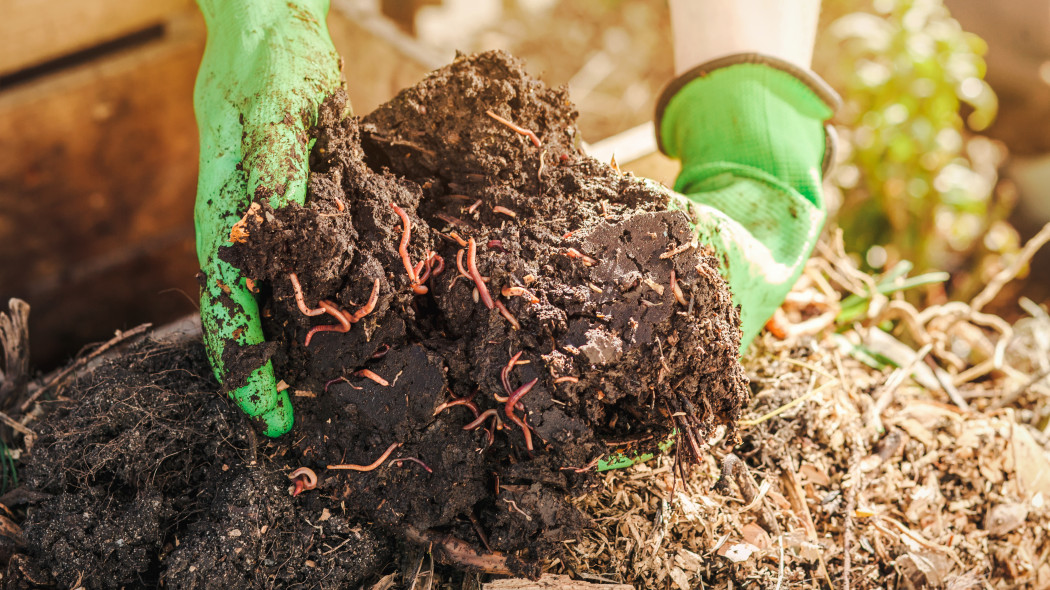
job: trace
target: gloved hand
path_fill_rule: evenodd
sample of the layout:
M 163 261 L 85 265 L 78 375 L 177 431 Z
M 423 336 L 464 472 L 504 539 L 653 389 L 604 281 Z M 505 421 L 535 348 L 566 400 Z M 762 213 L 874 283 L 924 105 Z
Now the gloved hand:
M 208 29 L 207 44 L 195 86 L 194 103 L 200 134 L 200 169 L 195 215 L 197 252 L 203 275 L 201 290 L 201 315 L 205 343 L 215 375 L 244 412 L 264 422 L 266 436 L 279 436 L 292 428 L 293 412 L 287 392 L 277 393 L 272 364 L 249 348 L 264 342 L 258 306 L 240 271 L 218 258 L 218 251 L 229 239 L 231 229 L 253 201 L 267 202 L 276 209 L 293 202 L 303 204 L 307 186 L 309 145 L 307 131 L 315 121 L 320 103 L 340 86 L 340 64 L 326 25 L 329 0 L 197 0 Z
M 833 151 L 831 130 L 824 125 L 839 105 L 839 97 L 816 74 L 779 59 L 758 54 L 739 54 L 705 63 L 679 76 L 663 93 L 658 104 L 656 119 L 658 141 L 663 152 L 683 162 L 674 190 L 686 196 L 675 203 L 690 212 L 701 242 L 714 248 L 736 304 L 741 306 L 742 351 L 762 328 L 798 279 L 823 227 L 826 216 L 821 183 Z

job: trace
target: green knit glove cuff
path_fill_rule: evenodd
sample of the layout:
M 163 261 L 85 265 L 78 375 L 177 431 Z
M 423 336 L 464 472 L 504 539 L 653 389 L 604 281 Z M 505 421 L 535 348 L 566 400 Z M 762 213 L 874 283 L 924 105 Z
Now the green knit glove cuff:
M 793 187 L 819 206 L 821 173 L 826 173 L 833 159 L 834 133 L 825 123 L 840 105 L 839 96 L 816 74 L 774 57 L 757 54 L 738 54 L 703 64 L 681 75 L 665 88 L 658 102 L 656 114 L 657 138 L 661 151 L 682 161 L 683 170 L 675 189 L 687 193 L 688 171 L 692 166 L 722 162 L 750 167 L 763 171 Z
M 658 104 L 656 121 L 660 146 L 667 155 L 682 160 L 682 169 L 674 188 L 684 196 L 674 199 L 671 206 L 689 211 L 699 239 L 714 249 L 740 312 L 743 350 L 781 303 L 801 273 L 824 224 L 826 213 L 821 187 L 822 176 L 832 158 L 834 136 L 824 124 L 838 106 L 838 96 L 814 74 L 777 59 L 754 54 L 741 54 L 706 63 L 677 78 L 664 92 Z

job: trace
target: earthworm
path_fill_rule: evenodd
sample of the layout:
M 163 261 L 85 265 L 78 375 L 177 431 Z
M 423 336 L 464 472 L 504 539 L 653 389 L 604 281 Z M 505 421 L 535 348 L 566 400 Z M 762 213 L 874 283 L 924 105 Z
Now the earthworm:
M 444 259 L 439 255 L 436 252 L 432 254 L 431 258 L 437 262 L 432 272 L 431 276 L 438 276 L 443 272 L 444 268 Z
M 556 384 L 564 382 L 575 383 L 579 383 L 579 378 L 572 376 L 563 376 L 555 379 L 554 382 Z
M 574 248 L 567 248 L 566 253 L 568 257 L 576 259 L 580 259 L 585 265 L 590 266 L 597 264 L 597 260 L 584 254 L 583 254 Z
M 300 467 L 287 476 L 294 481 L 295 487 L 291 495 L 296 496 L 303 491 L 316 489 L 317 477 L 314 471 L 307 467 Z
M 688 304 L 685 299 L 684 294 L 678 283 L 674 269 L 672 269 L 670 273 L 670 281 L 673 294 L 678 303 L 684 306 Z
M 410 240 L 411 228 L 411 222 L 404 210 L 392 202 L 391 206 L 403 222 L 403 231 L 398 250 L 404 266 L 409 277 L 411 286 L 414 293 L 421 295 L 425 294 L 429 291 L 426 287 L 419 284 L 418 276 L 412 264 L 408 251 L 408 245 Z
M 405 457 L 391 460 L 391 462 L 400 465 L 401 462 L 406 461 L 410 461 L 416 463 L 424 468 L 428 473 L 433 473 L 432 469 L 421 460 L 415 457 Z
M 467 210 L 468 215 L 469 214 L 473 214 L 482 203 L 482 199 L 477 199 Z
M 371 293 L 368 300 L 364 306 L 347 318 L 351 323 L 355 323 L 361 320 L 365 316 L 373 311 L 377 302 L 379 293 L 380 283 L 379 279 L 375 279 Z
M 517 286 L 505 286 L 500 290 L 503 297 L 508 298 L 516 296 L 526 297 L 530 304 L 534 304 L 539 303 L 539 299 L 532 293 L 523 287 Z
M 386 450 L 376 461 L 371 464 L 365 466 L 354 464 L 347 464 L 329 465 L 325 468 L 332 470 L 351 470 L 363 472 L 371 471 L 379 467 L 389 456 L 396 448 L 400 447 L 402 443 L 392 443 Z
M 362 369 L 352 373 L 356 376 L 367 378 L 384 387 L 389 386 L 389 383 L 384 379 L 372 371 L 368 369 Z
M 523 128 L 496 114 L 492 110 L 487 110 L 485 113 L 495 120 L 511 129 L 517 133 L 524 135 L 530 138 L 534 145 L 538 148 L 542 146 L 542 144 L 540 140 L 533 131 Z
M 288 273 L 289 278 L 293 287 L 298 308 L 304 315 L 313 317 L 321 315 L 325 313 L 325 309 L 322 307 L 311 309 L 306 306 L 301 286 L 296 273 Z
M 532 451 L 533 448 L 530 429 L 526 423 L 513 412 L 514 407 L 522 397 L 530 391 L 538 381 L 538 377 L 521 386 L 510 395 L 507 400 L 504 407 L 505 413 L 510 419 L 522 429 L 524 436 L 527 450 Z
M 379 359 L 384 357 L 388 353 L 390 349 L 389 345 L 384 343 L 380 345 L 380 347 L 372 354 L 371 359 Z
M 498 415 L 498 411 L 495 409 L 489 409 L 480 413 L 476 419 L 461 428 L 464 430 L 472 430 L 478 427 L 490 417 L 495 418 L 494 423 L 501 427 L 502 427 L 502 422 Z
M 462 247 L 467 247 L 467 242 L 460 237 L 457 232 L 453 231 L 448 235 L 452 238 Z
M 324 390 L 327 393 L 331 385 L 335 383 L 340 381 L 344 381 L 349 382 L 345 377 L 341 376 L 331 380 L 325 383 Z
M 505 207 L 496 205 L 492 208 L 493 212 L 503 214 L 513 218 L 517 218 L 517 213 Z
M 523 353 L 523 351 L 520 351 L 513 356 L 501 371 L 501 383 L 509 396 L 512 392 L 509 381 L 509 372 L 512 370 Z M 500 400 L 501 402 L 506 400 Z
M 439 405 L 435 410 L 433 414 L 435 416 L 449 407 L 460 405 L 464 406 L 470 410 L 475 417 L 479 416 L 479 410 L 472 400 L 473 395 L 460 398 L 453 398 L 450 400 Z
M 337 209 L 341 212 L 345 211 L 345 206 L 342 200 L 337 197 L 334 199 L 336 203 Z
M 464 430 L 472 430 L 477 428 L 482 424 L 490 417 L 494 418 L 492 428 L 486 428 L 486 434 L 489 446 L 494 442 L 494 430 L 498 429 L 502 429 L 502 422 L 498 415 L 497 409 L 489 409 L 480 414 L 475 420 L 469 423 L 462 428 Z
M 323 309 L 338 320 L 340 324 L 331 324 L 315 326 L 308 332 L 303 345 L 308 347 L 313 336 L 318 332 L 333 331 L 343 333 L 348 332 L 351 328 L 351 323 L 345 314 L 333 303 L 327 300 L 323 300 L 318 303 Z
M 502 302 L 498 300 L 494 302 L 495 307 L 499 310 L 500 314 L 510 323 L 515 330 L 520 330 L 521 326 L 517 319 L 511 313 Z
M 493 309 L 494 305 L 493 301 L 476 266 L 476 241 L 471 237 L 468 241 L 467 268 L 478 289 L 479 294 L 483 302 L 488 309 Z

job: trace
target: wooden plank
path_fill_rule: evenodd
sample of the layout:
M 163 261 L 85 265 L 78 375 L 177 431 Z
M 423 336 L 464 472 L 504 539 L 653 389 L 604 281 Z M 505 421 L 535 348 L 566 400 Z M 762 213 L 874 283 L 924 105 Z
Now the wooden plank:
M 169 38 L 55 75 L 0 91 L 0 239 L 0 297 L 19 296 L 34 306 L 30 321 L 33 359 L 37 365 L 58 361 L 86 342 L 107 338 L 116 329 L 148 321 L 161 323 L 194 309 L 179 293 L 160 293 L 166 289 L 179 289 L 196 299 L 192 210 L 196 186 L 197 136 L 192 104 L 192 90 L 203 47 L 203 23 L 198 14 L 169 26 Z
M 521 578 L 501 579 L 483 584 L 483 590 L 633 590 L 633 586 L 627 584 L 605 583 L 596 583 L 576 580 L 564 575 L 545 574 L 537 580 L 532 580 Z
M 171 15 L 183 12 L 193 4 L 192 0 L 150 0 L 142 1 L 110 0 L 0 0 L 0 75 L 7 74 L 98 45 L 163 22 Z

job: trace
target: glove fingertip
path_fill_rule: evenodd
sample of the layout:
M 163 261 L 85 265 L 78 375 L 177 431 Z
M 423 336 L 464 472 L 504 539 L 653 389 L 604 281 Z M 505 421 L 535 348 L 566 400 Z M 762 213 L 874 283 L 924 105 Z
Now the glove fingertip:
M 264 431 L 264 435 L 271 438 L 275 438 L 285 434 L 291 430 L 294 424 L 294 414 L 292 405 L 287 391 L 278 393 L 275 407 L 259 417 L 267 427 Z

